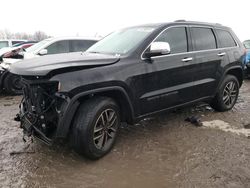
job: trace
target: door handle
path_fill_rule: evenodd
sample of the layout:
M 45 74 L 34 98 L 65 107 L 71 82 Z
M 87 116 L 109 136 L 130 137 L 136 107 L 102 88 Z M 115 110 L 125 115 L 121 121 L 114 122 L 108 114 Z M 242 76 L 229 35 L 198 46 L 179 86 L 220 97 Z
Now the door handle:
M 193 60 L 193 58 L 192 57 L 188 57 L 183 59 L 182 58 L 182 62 L 188 62 Z
M 221 57 L 226 55 L 226 53 L 225 52 L 221 52 L 221 53 L 216 54 Z

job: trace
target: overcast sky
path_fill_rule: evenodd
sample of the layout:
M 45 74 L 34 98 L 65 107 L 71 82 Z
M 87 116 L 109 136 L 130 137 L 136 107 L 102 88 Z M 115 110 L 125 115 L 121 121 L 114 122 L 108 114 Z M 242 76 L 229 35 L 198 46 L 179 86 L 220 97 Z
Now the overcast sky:
M 22 32 L 33 33 L 34 31 L 41 30 L 52 36 L 69 36 L 73 35 L 88 36 L 93 36 L 97 33 L 101 35 L 105 35 L 117 29 L 128 26 L 148 23 L 167 22 L 182 19 L 196 21 L 214 22 L 223 24 L 232 28 L 241 40 L 250 39 L 250 23 L 249 19 L 250 7 L 250 0 L 240 0 L 236 1 L 224 0 L 185 0 L 181 1 L 177 0 L 172 1 L 164 0 L 114 0 L 40 0 L 1 0 L 0 5 L 1 9 L 0 14 L 1 21 L 0 25 L 0 29 L 7 29 L 13 32 Z

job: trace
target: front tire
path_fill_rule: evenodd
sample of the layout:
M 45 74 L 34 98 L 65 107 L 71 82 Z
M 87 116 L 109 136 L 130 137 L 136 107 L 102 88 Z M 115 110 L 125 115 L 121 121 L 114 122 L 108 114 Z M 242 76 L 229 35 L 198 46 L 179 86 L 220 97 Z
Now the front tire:
M 9 73 L 8 73 L 4 80 L 4 87 L 7 93 L 13 95 L 21 95 L 23 93 L 22 88 L 23 86 L 21 82 L 21 78 L 20 76 Z
M 80 106 L 75 117 L 72 129 L 71 142 L 72 140 L 73 147 L 76 152 L 85 156 L 90 159 L 95 160 L 100 158 L 107 154 L 112 148 L 114 145 L 116 138 L 119 126 L 120 126 L 120 117 L 119 108 L 117 104 L 111 99 L 106 97 L 97 97 L 88 100 L 80 105 Z
M 235 76 L 231 75 L 226 75 L 226 76 L 221 85 L 216 95 L 211 104 L 211 107 L 218 111 L 222 112 L 230 110 L 233 108 L 237 100 L 239 92 L 239 82 L 237 78 Z

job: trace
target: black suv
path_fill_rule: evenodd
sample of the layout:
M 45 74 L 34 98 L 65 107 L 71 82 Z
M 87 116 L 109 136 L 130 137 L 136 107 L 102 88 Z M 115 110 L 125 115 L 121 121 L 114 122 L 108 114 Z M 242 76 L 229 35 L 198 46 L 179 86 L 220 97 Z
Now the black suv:
M 196 103 L 201 101 L 209 103 L 215 109 L 219 111 L 226 111 L 231 109 L 236 102 L 243 78 L 242 63 L 244 49 L 241 43 L 230 28 L 215 24 L 181 21 L 168 23 L 143 25 L 119 30 L 109 35 L 91 47 L 84 53 L 67 54 L 50 56 L 25 61 L 11 65 L 11 73 L 22 76 L 24 96 L 20 106 L 20 112 L 15 119 L 20 121 L 25 134 L 29 136 L 34 135 L 50 145 L 59 140 L 68 138 L 74 149 L 79 153 L 91 159 L 97 159 L 108 153 L 114 144 L 121 122 L 134 123 L 148 116 L 168 110 Z

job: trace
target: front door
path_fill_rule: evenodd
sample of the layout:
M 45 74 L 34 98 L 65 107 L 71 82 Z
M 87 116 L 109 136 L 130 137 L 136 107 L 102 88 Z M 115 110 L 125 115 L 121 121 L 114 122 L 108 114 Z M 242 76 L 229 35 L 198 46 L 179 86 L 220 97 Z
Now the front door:
M 194 100 L 193 89 L 194 68 L 195 68 L 193 53 L 189 52 L 188 43 L 188 32 L 186 26 L 180 26 L 176 27 L 171 27 L 167 29 L 163 32 L 156 38 L 154 42 L 168 42 L 170 46 L 171 50 L 170 54 L 152 57 L 150 61 L 145 60 L 143 69 L 146 70 L 146 74 L 141 75 L 140 79 L 143 84 L 143 90 L 141 90 L 139 98 L 140 104 L 140 108 L 141 114 L 147 114 L 153 111 L 159 111 L 188 102 Z

